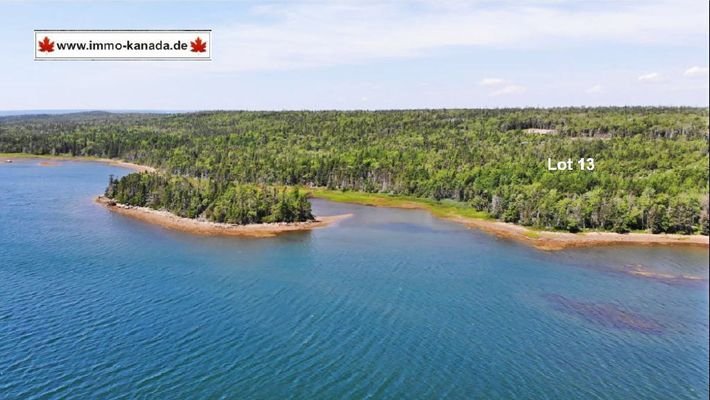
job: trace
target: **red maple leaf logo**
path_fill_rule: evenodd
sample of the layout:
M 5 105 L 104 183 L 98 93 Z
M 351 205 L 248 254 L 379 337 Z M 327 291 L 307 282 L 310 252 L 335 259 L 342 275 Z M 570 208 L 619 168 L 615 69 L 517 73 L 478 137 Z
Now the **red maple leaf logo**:
M 50 41 L 50 40 L 46 35 L 43 40 L 38 42 L 39 44 L 39 51 L 42 52 L 53 52 L 54 50 L 54 42 Z
M 194 42 L 192 41 L 190 42 L 191 46 L 191 52 L 205 52 L 206 48 L 207 42 L 203 42 L 199 36 L 198 36 Z

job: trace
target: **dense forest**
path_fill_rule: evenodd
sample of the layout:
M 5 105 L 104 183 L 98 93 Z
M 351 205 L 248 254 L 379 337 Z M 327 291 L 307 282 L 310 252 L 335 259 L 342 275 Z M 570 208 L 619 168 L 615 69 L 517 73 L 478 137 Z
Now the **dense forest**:
M 182 217 L 193 218 L 203 217 L 214 222 L 238 224 L 247 224 L 277 222 L 302 222 L 312 220 L 311 206 L 305 194 L 296 189 L 268 187 L 250 184 L 220 183 L 210 179 L 197 179 L 157 173 L 133 173 L 116 180 L 111 175 L 105 196 L 121 204 L 167 210 Z
M 545 229 L 634 231 L 708 234 L 708 108 L 684 108 L 621 107 L 611 108 L 504 109 L 367 111 L 209 112 L 169 115 L 89 113 L 59 116 L 0 117 L 0 152 L 87 156 L 115 158 L 151 165 L 173 175 L 167 181 L 198 179 L 185 196 L 200 206 L 191 211 L 182 204 L 171 209 L 183 215 L 193 215 L 195 210 L 215 213 L 218 197 L 226 204 L 230 196 L 266 185 L 299 185 L 410 196 L 460 202 L 501 220 Z M 547 171 L 547 158 L 555 160 L 595 158 L 595 170 Z M 220 186 L 204 205 L 195 187 Z

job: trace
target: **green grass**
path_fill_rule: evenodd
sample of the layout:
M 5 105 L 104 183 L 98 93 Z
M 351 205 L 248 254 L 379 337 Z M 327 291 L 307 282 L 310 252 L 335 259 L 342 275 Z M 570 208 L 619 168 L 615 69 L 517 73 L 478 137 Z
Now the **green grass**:
M 480 219 L 491 219 L 487 213 L 475 210 L 465 203 L 450 201 L 439 201 L 406 196 L 402 196 L 359 192 L 331 190 L 320 188 L 308 189 L 311 196 L 331 201 L 359 204 L 363 205 L 402 208 L 410 208 L 427 210 L 437 217 L 460 217 Z
M 537 239 L 541 237 L 541 233 L 540 235 L 539 231 L 529 229 L 531 228 L 526 227 L 526 229 L 523 234 L 527 237 L 531 239 Z

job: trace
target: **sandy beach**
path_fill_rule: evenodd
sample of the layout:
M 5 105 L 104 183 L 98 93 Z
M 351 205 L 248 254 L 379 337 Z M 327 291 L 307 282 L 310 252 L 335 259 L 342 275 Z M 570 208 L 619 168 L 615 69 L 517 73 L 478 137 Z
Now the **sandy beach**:
M 109 159 L 105 159 L 101 159 L 89 160 L 87 161 L 92 161 L 104 163 L 115 166 L 127 168 L 137 172 L 154 172 L 157 170 L 154 168 L 149 166 L 137 164 L 120 160 Z
M 463 217 L 447 217 L 446 219 L 489 233 L 501 238 L 510 239 L 532 246 L 538 249 L 551 251 L 572 248 L 615 245 L 677 246 L 694 246 L 707 248 L 709 244 L 709 237 L 700 235 L 657 234 L 645 233 L 632 233 L 622 234 L 610 232 L 593 232 L 577 233 L 542 231 L 531 230 L 525 227 L 499 221 L 467 218 Z
M 327 226 L 334 223 L 350 217 L 352 214 L 318 217 L 315 221 L 291 223 L 272 223 L 241 225 L 211 222 L 209 221 L 180 217 L 167 211 L 161 211 L 143 207 L 138 207 L 116 204 L 102 195 L 96 198 L 97 203 L 116 213 L 173 230 L 194 234 L 208 236 L 232 236 L 255 237 L 272 237 L 287 232 L 306 231 Z
M 125 168 L 138 172 L 153 172 L 157 170 L 152 167 L 116 159 L 88 157 L 57 156 L 39 155 L 20 153 L 3 153 L 0 158 L 11 161 L 17 160 L 32 161 L 38 161 L 38 165 L 45 167 L 57 167 L 61 166 L 61 162 L 97 162 Z

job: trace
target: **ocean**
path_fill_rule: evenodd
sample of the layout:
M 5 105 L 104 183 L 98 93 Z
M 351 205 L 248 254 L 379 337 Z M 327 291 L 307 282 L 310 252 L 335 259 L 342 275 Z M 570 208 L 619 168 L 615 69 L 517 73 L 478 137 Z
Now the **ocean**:
M 316 215 L 353 213 L 353 217 L 326 228 L 269 238 L 201 237 L 167 230 L 106 211 L 92 201 L 107 185 L 109 174 L 123 175 L 131 171 L 98 163 L 58 162 L 53 166 L 41 166 L 38 160 L 20 160 L 0 166 L 0 399 L 161 399 L 204 398 L 227 399 L 476 399 L 708 399 L 708 249 L 623 246 L 544 252 L 437 219 L 422 211 L 367 207 L 313 200 Z M 639 269 L 655 272 L 645 277 L 629 272 Z

